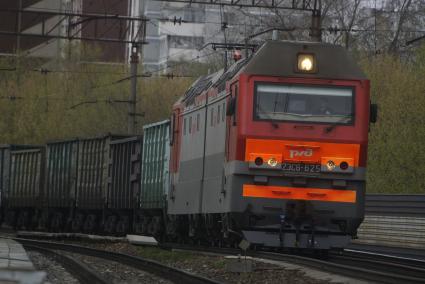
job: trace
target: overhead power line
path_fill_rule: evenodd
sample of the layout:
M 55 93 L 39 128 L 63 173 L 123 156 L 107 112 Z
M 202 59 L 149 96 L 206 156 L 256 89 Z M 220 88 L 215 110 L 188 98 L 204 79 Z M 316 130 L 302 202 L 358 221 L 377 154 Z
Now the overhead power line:
M 425 39 L 425 35 L 418 37 L 407 41 L 406 44 L 406 46 L 410 45 L 414 43 Z
M 21 16 L 30 15 L 37 19 L 37 23 L 40 28 L 28 32 L 21 30 L 20 25 L 22 19 L 18 22 L 17 26 L 11 29 L 4 30 L 0 30 L 0 35 L 16 36 L 23 37 L 36 37 L 48 39 L 61 39 L 72 40 L 93 41 L 109 43 L 122 43 L 126 44 L 131 43 L 146 44 L 146 42 L 137 40 L 141 28 L 148 19 L 143 17 L 135 17 L 112 14 L 80 13 L 57 11 L 26 9 L 9 9 L 1 8 L 0 13 L 14 13 Z M 98 26 L 105 28 L 103 24 L 96 24 L 100 20 L 108 20 L 110 24 L 109 29 L 117 25 L 121 27 L 117 35 L 113 36 L 106 36 L 108 29 L 99 31 Z M 84 32 L 88 26 L 87 23 L 93 23 L 93 28 L 89 33 L 93 36 L 83 36 Z M 56 30 L 65 23 L 67 28 L 66 33 L 61 34 Z M 52 22 L 55 16 L 57 19 Z
M 208 5 L 229 6 L 234 6 L 242 8 L 262 8 L 279 9 L 290 10 L 313 11 L 315 8 L 315 4 L 317 0 L 304 0 L 300 1 L 288 0 L 229 0 L 154 0 L 152 1 L 171 2 L 183 3 L 200 4 Z
M 18 9 L 0 8 L 0 12 L 18 13 L 29 14 L 33 14 L 41 16 L 45 15 L 46 16 L 58 16 L 77 17 L 81 18 L 80 22 L 85 21 L 95 20 L 102 19 L 107 19 L 126 20 L 135 21 L 139 22 L 148 21 L 148 19 L 144 18 L 125 16 L 117 14 L 111 14 L 85 13 L 81 13 L 65 12 L 58 10 L 52 11 L 48 9 L 35 9 L 31 8 L 25 9 Z
M 293 31 L 301 30 L 306 31 L 311 29 L 308 27 L 293 26 L 289 28 L 274 27 L 268 24 L 240 23 L 233 23 L 227 22 L 227 28 L 234 26 L 239 26 L 260 27 L 269 28 L 270 30 Z M 323 32 L 327 32 L 334 33 L 335 31 L 340 32 L 345 32 L 349 31 L 356 32 L 395 32 L 391 29 L 376 29 L 376 30 L 372 28 L 368 29 L 355 29 L 357 28 L 348 29 L 336 26 L 331 26 L 329 27 L 324 27 L 321 29 Z M 183 24 L 212 24 L 221 26 L 223 23 L 221 22 L 207 21 L 201 22 L 203 21 L 198 21 L 180 20 L 180 17 L 178 22 L 180 22 Z M 408 33 L 412 33 L 416 32 L 420 33 L 425 32 L 425 30 L 417 29 L 418 30 L 410 29 L 406 30 L 401 30 L 401 32 Z M 161 18 L 157 20 L 168 22 L 174 22 L 174 20 L 169 18 Z M 175 33 L 170 32 L 170 34 L 175 35 Z M 163 28 L 163 30 L 168 31 Z

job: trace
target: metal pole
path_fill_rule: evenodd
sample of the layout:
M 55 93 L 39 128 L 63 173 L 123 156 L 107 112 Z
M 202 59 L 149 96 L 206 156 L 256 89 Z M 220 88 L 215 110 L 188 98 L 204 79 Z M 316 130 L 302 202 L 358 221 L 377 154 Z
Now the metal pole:
M 224 71 L 227 71 L 228 67 L 227 57 L 228 57 L 227 49 L 227 45 L 225 48 L 224 57 Z
M 314 8 L 312 12 L 312 18 L 310 35 L 313 41 L 321 42 L 322 38 L 321 21 L 321 8 L 322 10 L 321 0 L 315 0 L 314 3 Z
M 277 39 L 278 41 L 278 30 L 273 30 L 272 33 L 272 40 L 276 41 Z
M 129 102 L 128 117 L 128 132 L 129 134 L 133 134 L 135 133 L 136 125 L 136 109 L 137 87 L 137 69 L 139 60 L 138 49 L 139 48 L 137 44 L 133 44 L 131 50 L 131 55 L 130 59 L 131 67 L 131 86 Z
M 321 11 L 319 10 L 314 10 L 312 13 L 312 18 L 311 31 L 310 35 L 313 41 L 321 42 Z
M 19 5 L 17 24 L 17 34 L 16 53 L 16 67 L 17 83 L 19 87 L 20 81 L 20 61 L 21 37 L 20 35 L 22 27 L 21 28 L 22 22 L 22 8 L 23 10 L 22 0 L 19 0 L 18 7 Z

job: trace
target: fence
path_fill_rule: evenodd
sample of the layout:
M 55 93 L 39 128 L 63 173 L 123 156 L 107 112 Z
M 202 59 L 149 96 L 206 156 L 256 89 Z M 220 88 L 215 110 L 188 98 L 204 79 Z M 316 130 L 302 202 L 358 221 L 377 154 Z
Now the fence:
M 371 194 L 366 196 L 366 216 L 364 221 L 358 231 L 358 238 L 355 243 L 378 245 L 425 249 L 425 195 L 385 195 Z

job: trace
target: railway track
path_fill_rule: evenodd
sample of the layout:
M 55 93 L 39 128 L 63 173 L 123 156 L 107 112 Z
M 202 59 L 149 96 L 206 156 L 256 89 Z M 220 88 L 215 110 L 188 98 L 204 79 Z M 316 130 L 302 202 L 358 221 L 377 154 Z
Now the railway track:
M 272 252 L 258 251 L 250 251 L 246 254 L 252 257 L 291 263 L 314 268 L 319 270 L 363 280 L 384 283 L 425 283 L 425 262 L 421 260 L 410 259 L 393 256 L 362 252 L 360 251 L 355 252 L 350 250 L 341 254 L 335 253 L 331 253 L 328 257 L 319 259 L 311 256 L 304 256 Z M 222 249 L 212 248 L 204 248 L 184 246 L 179 245 L 173 248 L 181 250 L 200 250 L 211 253 L 228 254 L 240 254 L 240 250 L 227 248 Z M 167 245 L 166 248 L 172 248 L 171 245 Z
M 301 265 L 332 273 L 369 281 L 388 283 L 425 283 L 425 261 L 416 259 L 364 251 L 348 249 L 341 253 L 330 253 L 328 257 L 324 258 L 315 258 L 311 256 L 303 256 L 297 255 L 263 251 L 248 251 L 247 255 L 252 257 L 285 262 Z M 14 238 L 25 246 L 31 245 L 41 246 L 45 248 L 73 252 L 120 262 L 130 266 L 148 271 L 161 277 L 165 274 L 164 278 L 174 282 L 193 283 L 218 283 L 212 280 L 190 274 L 183 271 L 166 266 L 154 261 L 128 255 L 74 245 L 18 238 Z M 213 253 L 225 255 L 236 255 L 241 253 L 240 249 L 194 246 L 170 244 L 163 244 L 162 249 L 170 249 Z
M 76 275 L 77 278 L 82 278 L 84 279 L 83 283 L 111 283 L 108 281 L 103 279 L 97 275 L 87 267 L 83 268 L 79 267 L 74 259 L 61 253 L 65 251 L 68 252 L 99 258 L 120 263 L 141 270 L 151 273 L 161 278 L 166 279 L 174 283 L 205 284 L 219 284 L 219 282 L 197 275 L 189 273 L 185 271 L 164 265 L 158 262 L 126 254 L 102 250 L 86 247 L 76 245 L 27 239 L 19 238 L 12 238 L 16 241 L 20 243 L 27 248 L 37 250 L 43 253 L 53 256 L 66 267 L 70 267 L 71 271 L 80 270 Z
M 37 251 L 53 259 L 59 263 L 69 272 L 77 279 L 82 283 L 101 284 L 109 284 L 110 282 L 105 279 L 99 274 L 95 271 L 73 258 L 61 252 L 46 248 L 42 246 L 25 244 L 24 247 L 28 250 Z
M 344 255 L 347 256 L 365 259 L 371 259 L 390 262 L 395 264 L 406 265 L 410 267 L 425 268 L 425 259 L 420 259 L 413 257 L 408 257 L 397 255 L 392 255 L 392 254 L 369 251 L 356 250 L 348 249 L 344 249 Z

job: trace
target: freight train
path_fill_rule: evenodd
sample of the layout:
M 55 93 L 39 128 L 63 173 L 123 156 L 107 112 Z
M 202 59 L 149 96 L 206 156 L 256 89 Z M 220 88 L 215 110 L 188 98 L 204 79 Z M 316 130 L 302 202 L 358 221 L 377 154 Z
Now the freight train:
M 2 216 L 4 223 L 21 228 L 41 228 L 57 231 L 69 230 L 74 231 L 117 233 L 133 232 L 152 235 L 166 240 L 193 240 L 212 244 L 227 243 L 234 244 L 243 239 L 254 245 L 271 247 L 325 250 L 344 247 L 353 238 L 364 216 L 365 181 L 369 124 L 376 121 L 377 107 L 369 102 L 369 81 L 344 48 L 324 43 L 268 41 L 249 57 L 236 61 L 230 68 L 199 78 L 174 105 L 171 120 L 145 126 L 143 137 L 121 137 L 110 135 L 98 138 L 54 142 L 34 147 L 12 145 L 0 147 L 0 160 Z

